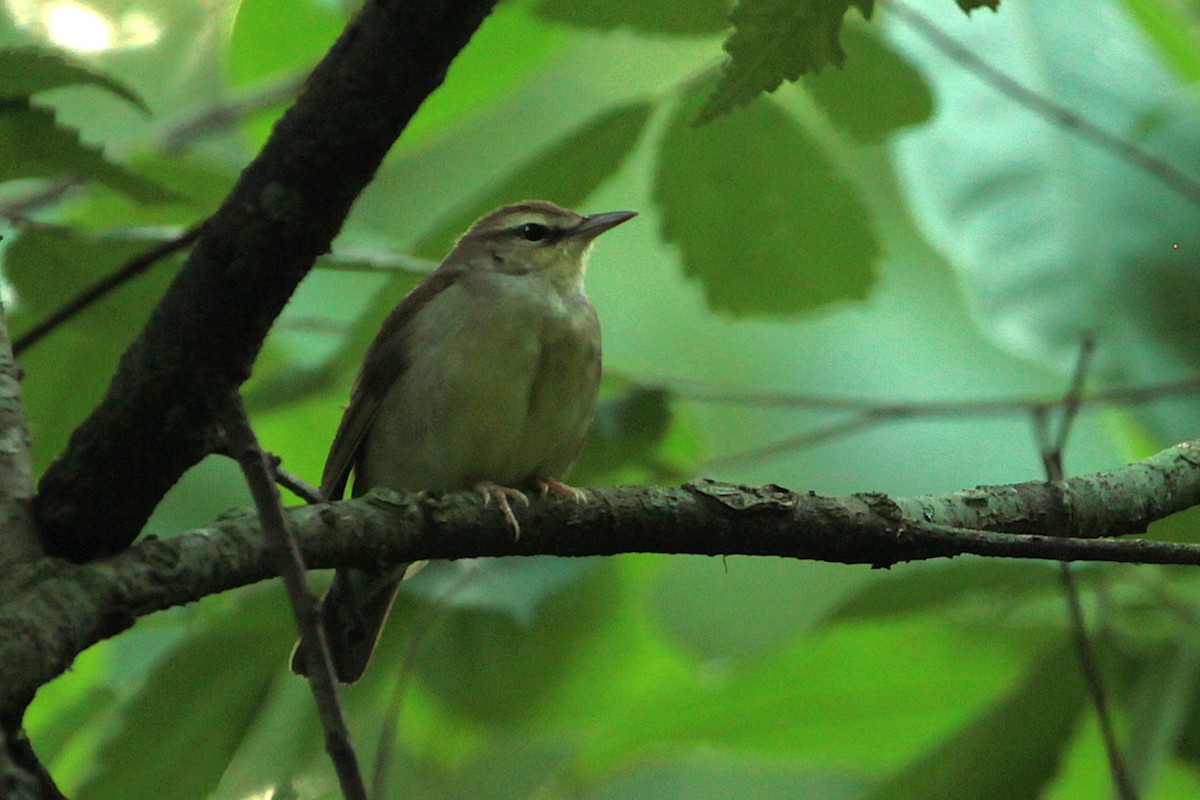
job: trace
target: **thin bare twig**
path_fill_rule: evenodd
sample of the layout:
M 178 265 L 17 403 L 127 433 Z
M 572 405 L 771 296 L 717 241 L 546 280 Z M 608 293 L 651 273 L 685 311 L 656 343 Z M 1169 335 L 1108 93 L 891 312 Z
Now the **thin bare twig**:
M 799 450 L 847 435 L 867 430 L 883 422 L 867 412 L 841 421 L 794 436 L 764 445 L 709 459 L 703 463 L 704 468 L 709 469 Z
M 418 655 L 425 640 L 438 621 L 444 617 L 450 608 L 447 603 L 454 594 L 478 579 L 478 572 L 466 571 L 457 577 L 436 597 L 414 625 L 402 656 L 400 670 L 389 701 L 377 744 L 372 783 L 372 798 L 384 798 L 391 765 L 391 756 L 399 740 L 399 721 L 403 712 L 404 699 L 416 671 Z
M 311 67 L 242 92 L 230 99 L 225 99 L 204 108 L 165 131 L 160 138 L 160 147 L 164 153 L 173 154 L 181 151 L 198 139 L 221 131 L 260 111 L 289 102 L 299 93 L 311 71 Z
M 305 564 L 295 538 L 289 530 L 284 517 L 270 459 L 262 450 L 245 413 L 240 396 L 234 395 L 220 423 L 227 449 L 241 467 L 257 508 L 267 546 L 283 580 L 298 627 L 301 641 L 309 643 L 304 655 L 308 668 L 308 679 L 325 732 L 326 749 L 335 767 L 345 800 L 369 800 L 340 702 L 334 671 L 316 600 L 307 583 Z
M 902 400 L 883 403 L 876 399 L 780 392 L 762 392 L 689 382 L 658 382 L 638 384 L 642 389 L 663 391 L 694 401 L 765 408 L 769 407 L 830 412 L 856 412 L 887 419 L 907 418 L 989 416 L 1024 414 L 1041 410 L 1050 411 L 1063 406 L 1063 397 L 1011 397 L 936 401 Z M 1092 393 L 1079 398 L 1079 406 L 1119 405 L 1129 406 L 1149 403 L 1172 397 L 1200 394 L 1200 376 L 1141 387 L 1128 387 Z
M 917 401 L 880 402 L 862 398 L 798 394 L 782 392 L 755 392 L 708 385 L 660 382 L 642 384 L 643 388 L 665 391 L 688 400 L 755 407 L 850 413 L 848 418 L 780 440 L 705 461 L 705 467 L 725 466 L 801 449 L 863 431 L 894 420 L 929 418 L 945 418 L 1031 414 L 1036 418 L 1048 415 L 1054 410 L 1065 408 L 1065 398 L 988 398 L 975 400 Z M 1200 394 L 1200 377 L 1148 386 L 1114 389 L 1073 398 L 1072 418 L 1085 406 L 1119 405 L 1125 407 L 1150 403 L 1169 398 Z
M 282 467 L 281 460 L 277 455 L 269 454 L 269 458 L 272 464 L 275 482 L 309 504 L 317 504 L 326 502 L 319 489 Z
M 1127 769 L 1116 735 L 1107 691 L 1086 626 L 1078 586 L 1068 563 L 1059 562 L 1059 578 L 1068 612 L 1072 642 L 1084 681 L 1095 711 L 1110 771 L 1118 797 L 1122 800 L 1137 800 L 1138 794 Z M 1063 399 L 1058 429 L 1052 440 L 1049 432 L 1050 424 L 1048 412 L 1034 413 L 1035 433 L 1041 457 L 1049 482 L 1061 482 L 1064 478 L 1063 453 L 1081 403 L 1087 376 L 1096 346 L 1095 336 L 1089 332 L 1083 339 L 1071 383 Z
M 933 21 L 901 0 L 890 0 L 883 6 L 946 56 L 1004 96 L 1038 116 L 1089 141 L 1148 174 L 1193 204 L 1200 206 L 1200 183 L 1169 162 L 1095 125 L 1079 114 L 1035 92 L 993 66 L 941 30 Z
M 48 316 L 17 337 L 13 343 L 13 355 L 19 355 L 57 328 L 66 323 L 113 290 L 144 272 L 159 261 L 190 246 L 199 235 L 202 225 L 197 224 L 175 237 L 164 241 L 130 259 L 108 276 L 87 287 Z

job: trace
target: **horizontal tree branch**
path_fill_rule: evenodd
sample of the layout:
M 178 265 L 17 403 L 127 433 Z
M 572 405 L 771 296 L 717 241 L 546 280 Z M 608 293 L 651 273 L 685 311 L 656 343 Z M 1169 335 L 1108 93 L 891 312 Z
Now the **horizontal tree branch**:
M 1200 545 L 1140 540 L 1120 541 L 1062 537 L 1063 532 L 1092 533 L 1079 525 L 1095 525 L 1107 535 L 1139 533 L 1152 521 L 1200 503 L 1200 442 L 1188 442 L 1120 469 L 1050 484 L 1034 483 L 988 487 L 940 496 L 895 499 L 879 492 L 832 498 L 770 486 L 750 487 L 706 481 L 675 488 L 620 487 L 590 490 L 585 504 L 549 496 L 517 510 L 522 532 L 517 540 L 497 509 L 485 506 L 475 493 L 399 494 L 381 489 L 354 500 L 289 509 L 287 518 L 310 568 L 369 567 L 426 559 L 524 555 L 595 556 L 633 552 L 766 555 L 885 567 L 901 562 L 972 554 L 1016 558 L 1200 565 Z M 38 687 L 66 669 L 76 653 L 129 627 L 138 617 L 272 577 L 276 574 L 256 514 L 245 512 L 223 518 L 217 525 L 164 540 L 150 537 L 112 558 L 76 566 L 45 558 L 31 566 L 13 600 L 0 609 L 0 713 L 24 705 Z M 1106 502 L 1128 491 L 1127 482 L 1151 502 Z M 973 509 L 977 531 L 951 527 L 967 518 L 965 509 Z

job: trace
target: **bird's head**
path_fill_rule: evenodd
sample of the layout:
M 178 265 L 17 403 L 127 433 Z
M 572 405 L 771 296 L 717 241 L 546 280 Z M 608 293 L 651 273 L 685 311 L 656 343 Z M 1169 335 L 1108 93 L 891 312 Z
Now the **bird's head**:
M 623 211 L 583 215 L 545 201 L 524 201 L 497 209 L 481 218 L 459 239 L 447 261 L 475 269 L 517 275 L 540 273 L 557 283 L 577 282 L 583 274 L 590 245 L 598 235 L 635 216 L 637 212 Z

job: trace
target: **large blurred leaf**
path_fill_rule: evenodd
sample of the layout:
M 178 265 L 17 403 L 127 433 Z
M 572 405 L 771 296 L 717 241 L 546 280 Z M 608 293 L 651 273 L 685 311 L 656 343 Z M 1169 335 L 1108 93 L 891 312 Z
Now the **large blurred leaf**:
M 1200 82 L 1200 40 L 1197 35 L 1197 24 L 1200 20 L 1200 10 L 1194 4 L 1190 6 L 1177 0 L 1123 0 L 1123 5 L 1140 25 L 1144 33 L 1154 41 L 1160 54 L 1182 79 L 1190 83 Z
M 535 14 L 550 21 L 570 26 L 608 30 L 622 27 L 649 34 L 711 34 L 721 32 L 729 27 L 730 0 L 661 0 L 649 3 L 638 0 L 541 0 L 535 8 Z
M 35 699 L 25 714 L 23 723 L 41 761 L 49 767 L 59 787 L 69 795 L 87 773 L 99 743 L 117 704 L 117 694 L 107 682 L 113 663 L 111 646 L 107 643 L 88 649 L 76 658 L 67 672 L 39 689 Z
M 529 12 L 527 2 L 506 2 L 499 4 L 452 64 L 441 87 L 425 102 L 406 128 L 398 144 L 401 150 L 411 149 L 451 126 L 496 105 L 501 99 L 532 79 L 552 59 L 563 51 L 568 39 L 562 32 L 535 19 Z
M 232 85 L 239 87 L 255 86 L 278 79 L 281 75 L 304 74 L 314 66 L 345 26 L 347 17 L 333 5 L 305 0 L 284 3 L 277 0 L 242 0 L 237 5 L 237 10 L 228 45 L 227 69 Z M 245 121 L 241 127 L 248 135 L 252 147 L 262 146 L 276 119 L 290 102 L 288 98 L 280 97 L 278 104 Z
M 171 194 L 154 183 L 107 159 L 99 149 L 82 143 L 77 131 L 57 124 L 54 112 L 46 108 L 31 106 L 26 100 L 12 99 L 0 105 L 0 181 L 24 178 L 58 178 L 68 176 L 101 183 L 142 203 L 163 202 L 172 198 Z
M 1130 728 L 1124 755 L 1126 764 L 1139 789 L 1147 795 L 1175 756 L 1183 740 L 1184 731 L 1191 723 L 1189 711 L 1195 703 L 1200 672 L 1200 655 L 1192 636 L 1183 641 L 1145 653 L 1137 671 L 1131 694 Z
M 867 800 L 926 800 L 930 798 L 955 798 L 959 800 L 1034 800 L 1052 779 L 1084 706 L 1084 690 L 1070 649 L 1058 648 L 1043 655 L 1009 693 L 979 717 L 866 795 Z
M 438 796 L 476 800 L 511 800 L 515 798 L 536 798 L 545 794 L 545 789 L 559 776 L 570 775 L 572 753 L 565 742 L 553 742 L 513 740 L 506 737 L 496 737 L 489 748 L 456 773 L 451 784 Z M 398 793 L 390 796 L 402 796 Z
M 35 48 L 0 50 L 0 96 L 6 100 L 28 97 L 39 92 L 71 85 L 91 85 L 103 88 L 148 113 L 148 108 L 138 95 L 126 85 L 95 70 L 88 65 L 62 53 Z
M 32 434 L 35 466 L 39 471 L 64 444 L 71 431 L 103 395 L 119 357 L 143 325 L 178 263 L 178 256 L 167 260 L 103 298 L 19 357 L 25 372 L 23 391 Z M 16 298 L 8 321 L 15 337 L 83 289 L 155 243 L 138 237 L 89 235 L 54 226 L 26 225 L 4 254 L 4 272 L 15 288 Z
M 453 243 L 477 218 L 499 206 L 525 199 L 546 199 L 567 207 L 577 206 L 603 181 L 616 171 L 635 147 L 651 111 L 649 103 L 631 103 L 607 109 L 567 136 L 529 158 L 513 174 L 483 195 L 470 201 L 467 206 L 424 235 L 415 249 L 418 254 L 433 258 L 442 258 Z
M 899 617 L 943 609 L 982 604 L 1001 612 L 1022 599 L 1051 597 L 1060 592 L 1056 565 L 986 559 L 966 558 L 949 563 L 937 564 L 907 564 L 895 567 L 843 602 L 826 618 L 827 622 L 837 623 L 863 619 Z M 1090 582 L 1088 576 L 1098 574 L 1098 569 L 1075 570 L 1077 580 Z
M 807 72 L 816 71 L 829 64 L 841 66 L 847 56 L 838 42 L 843 20 L 851 5 L 856 6 L 868 19 L 872 13 L 875 0 L 740 0 L 731 17 L 735 29 L 723 46 L 730 56 L 722 70 L 721 80 L 697 115 L 697 122 L 707 122 L 753 99 L 762 93 L 774 91 L 785 79 L 794 81 Z
M 873 284 L 879 247 L 865 206 L 854 188 L 802 128 L 771 102 L 761 101 L 700 129 L 689 124 L 698 95 L 694 91 L 673 115 L 660 148 L 653 193 L 661 209 L 663 238 L 679 245 L 685 272 L 702 283 L 710 308 L 739 315 L 798 314 L 841 300 L 865 300 Z
M 676 557 L 663 567 L 648 596 L 653 617 L 674 644 L 699 658 L 741 663 L 770 652 L 815 624 L 840 600 L 872 578 L 869 569 L 791 560 L 735 557 L 722 561 L 705 557 Z
M 321 750 L 322 739 L 310 688 L 306 682 L 286 672 L 285 661 L 281 659 L 276 665 L 278 678 L 269 689 L 254 717 L 245 728 L 218 786 L 210 796 L 212 800 L 245 800 L 259 795 L 268 787 L 277 787 L 279 799 L 287 795 L 281 790 L 291 785 L 294 775 L 315 769 L 328 768 L 328 756 Z M 274 622 L 281 630 L 286 630 L 290 620 L 285 617 L 287 610 L 279 609 L 281 614 Z M 368 750 L 357 741 L 362 763 L 369 763 Z
M 968 636 L 937 621 L 905 621 L 899 624 L 836 629 L 816 637 L 796 637 L 745 662 L 706 660 L 696 672 L 685 677 L 644 653 L 638 662 L 613 668 L 601 658 L 584 680 L 572 685 L 574 704 L 561 704 L 556 713 L 584 716 L 594 756 L 605 763 L 672 744 L 696 743 L 769 757 L 803 759 L 810 763 L 852 763 L 864 770 L 895 769 L 979 713 L 1013 674 L 1013 660 L 998 636 Z M 708 634 L 716 640 L 728 635 L 729 626 L 715 619 Z M 790 608 L 790 597 L 765 595 L 761 601 Z M 941 702 L 929 703 L 930 686 L 939 687 Z M 660 684 L 647 684 L 647 674 L 664 677 Z M 639 633 L 640 619 L 626 636 Z
M 419 580 L 411 580 L 405 584 L 405 593 L 441 604 L 448 608 L 471 609 L 501 612 L 520 625 L 527 626 L 533 624 L 538 607 L 550 595 L 580 581 L 598 562 L 592 559 L 538 556 L 526 558 L 492 559 L 462 559 L 451 562 L 434 562 L 421 571 Z
M 1200 296 L 1195 291 L 1200 234 L 1196 201 L 1180 196 L 1145 169 L 998 93 L 971 71 L 948 64 L 940 49 L 913 28 L 892 26 L 893 38 L 935 89 L 939 104 L 937 119 L 897 140 L 899 182 L 927 233 L 952 261 L 982 329 L 1001 345 L 1022 356 L 1067 372 L 1075 362 L 1082 333 L 1093 331 L 1100 344 L 1090 375 L 1101 382 L 1150 383 L 1192 374 L 1200 362 Z M 1200 113 L 1114 0 L 1097 3 L 1094 13 L 1068 20 L 1054 0 L 1030 0 L 994 15 L 938 17 L 946 32 L 987 57 L 989 63 L 1048 100 L 1081 114 L 1092 124 L 1139 147 L 1200 181 Z M 1183 402 L 1143 407 L 1137 413 L 1162 440 L 1175 441 L 1194 434 L 1198 403 Z M 1089 58 L 1098 42 L 1107 43 L 1104 59 Z M 936 13 L 943 4 L 929 0 L 915 4 Z
M 278 593 L 255 613 L 231 615 L 190 637 L 162 661 L 124 711 L 117 730 L 102 748 L 96 773 L 76 795 L 84 800 L 160 797 L 165 793 L 176 800 L 208 798 L 256 720 L 277 681 L 285 674 L 283 667 L 295 630 L 286 617 L 285 605 Z
M 868 142 L 877 141 L 903 127 L 923 122 L 933 114 L 933 98 L 920 74 L 877 36 L 863 26 L 850 26 L 843 32 L 842 42 L 846 49 L 849 66 L 841 70 L 829 70 L 804 76 L 803 84 L 835 125 L 852 136 Z
M 125 227 L 164 225 L 191 225 L 209 216 L 229 192 L 238 176 L 238 171 L 205 156 L 173 153 L 169 154 L 141 154 L 131 159 L 129 164 L 141 174 L 153 175 L 155 182 L 171 194 L 170 200 L 153 205 L 129 202 L 126 198 L 103 190 L 91 193 L 69 209 L 70 220 L 92 228 Z
M 633 465 L 650 466 L 655 462 L 658 445 L 662 442 L 671 423 L 671 412 L 668 395 L 665 390 L 635 387 L 615 395 L 606 397 L 600 401 L 582 452 L 571 472 L 571 480 L 581 485 L 596 485 L 599 479 L 613 476 L 620 470 Z
M 529 625 L 516 622 L 507 614 L 488 610 L 454 609 L 434 624 L 425 639 L 418 665 L 422 683 L 431 689 L 443 703 L 469 719 L 511 723 L 530 718 L 552 699 L 570 672 L 570 664 L 588 650 L 587 641 L 603 632 L 616 589 L 612 569 L 591 569 L 583 581 L 574 581 L 542 599 Z
M 647 760 L 608 778 L 582 796 L 585 800 L 658 800 L 669 797 L 673 800 L 726 800 L 730 798 L 751 798 L 755 800 L 795 800 L 800 797 L 827 800 L 858 800 L 869 783 L 866 778 L 844 771 L 816 770 L 782 762 L 752 758 L 703 748 L 680 756 Z
M 530 75 L 563 48 L 563 34 L 534 20 L 527 9 L 528 3 L 508 2 L 499 4 L 452 65 L 442 86 L 427 100 L 405 130 L 397 148 L 397 153 L 427 140 L 430 135 L 488 107 Z M 245 85 L 300 70 L 306 70 L 318 61 L 346 24 L 348 17 L 335 11 L 337 4 L 308 0 L 287 3 L 280 0 L 245 0 L 240 5 L 231 45 L 231 71 L 237 85 Z M 282 103 L 270 114 L 261 115 L 246 126 L 254 142 L 264 141 L 275 118 L 284 108 Z

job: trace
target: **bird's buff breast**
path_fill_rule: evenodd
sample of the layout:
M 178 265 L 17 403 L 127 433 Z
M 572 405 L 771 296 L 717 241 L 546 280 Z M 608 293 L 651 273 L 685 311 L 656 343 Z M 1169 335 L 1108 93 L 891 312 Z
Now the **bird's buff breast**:
M 408 367 L 384 398 L 361 465 L 371 484 L 403 489 L 448 489 L 468 487 L 483 479 L 514 486 L 534 477 L 561 477 L 576 455 L 594 410 L 600 351 L 594 312 L 581 291 L 563 291 L 540 284 L 539 277 L 488 274 L 455 283 L 430 301 L 414 322 Z

